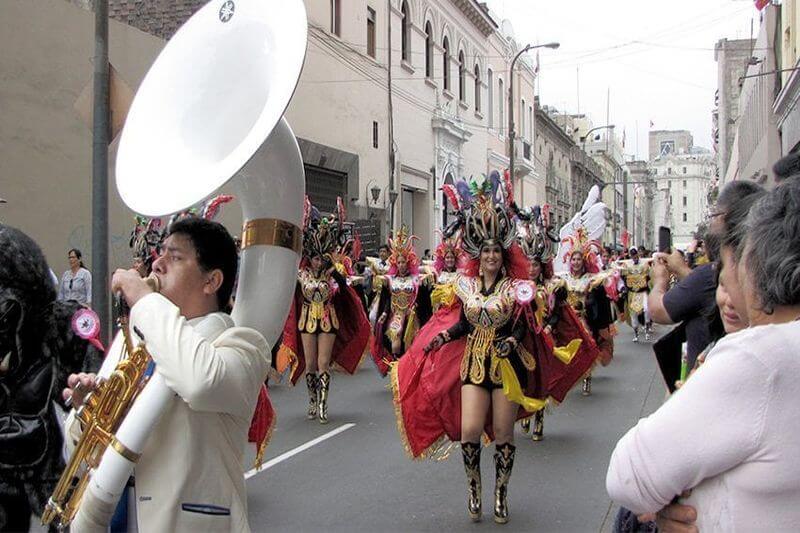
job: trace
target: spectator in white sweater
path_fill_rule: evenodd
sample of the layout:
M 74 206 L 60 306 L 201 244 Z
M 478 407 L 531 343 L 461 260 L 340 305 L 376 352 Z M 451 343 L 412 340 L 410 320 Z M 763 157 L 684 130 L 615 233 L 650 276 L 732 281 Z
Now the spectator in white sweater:
M 800 356 L 795 348 L 800 344 L 800 230 L 800 178 L 793 178 L 758 201 L 751 211 L 746 226 L 746 236 L 738 251 L 737 275 L 743 292 L 749 328 L 722 339 L 708 355 L 704 366 L 654 414 L 642 420 L 619 441 L 611 459 L 606 482 L 611 499 L 639 514 L 658 512 L 690 490 L 692 495 L 679 501 L 695 510 L 696 524 L 686 524 L 701 531 L 795 531 L 800 520 L 800 434 L 800 410 L 794 408 L 800 376 Z

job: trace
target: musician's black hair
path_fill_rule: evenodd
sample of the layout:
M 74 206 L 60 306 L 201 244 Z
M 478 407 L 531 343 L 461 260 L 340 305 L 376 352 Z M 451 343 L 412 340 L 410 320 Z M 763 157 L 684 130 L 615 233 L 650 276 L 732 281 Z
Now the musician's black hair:
M 218 309 L 223 312 L 228 308 L 237 272 L 238 262 L 238 256 L 237 247 L 232 236 L 222 224 L 199 217 L 193 216 L 188 216 L 174 222 L 169 228 L 169 235 L 179 234 L 188 237 L 195 249 L 199 266 L 207 273 L 217 268 L 222 272 L 223 280 L 221 285 L 217 292 Z

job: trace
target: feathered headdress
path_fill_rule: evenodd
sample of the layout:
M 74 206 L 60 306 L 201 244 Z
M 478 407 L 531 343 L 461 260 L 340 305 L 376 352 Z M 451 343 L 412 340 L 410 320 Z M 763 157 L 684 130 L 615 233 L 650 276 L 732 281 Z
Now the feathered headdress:
M 389 238 L 388 243 L 390 250 L 390 255 L 389 259 L 390 267 L 390 274 L 396 272 L 398 258 L 402 256 L 406 259 L 408 270 L 414 275 L 418 269 L 418 258 L 414 249 L 414 241 L 418 239 L 416 236 L 410 234 L 406 226 L 402 225 L 395 235 Z
M 527 257 L 534 259 L 541 263 L 546 263 L 552 258 L 555 246 L 559 241 L 558 237 L 554 234 L 550 224 L 549 205 L 527 207 L 518 212 L 519 221 L 518 226 L 518 239 L 520 246 Z
M 582 253 L 587 271 L 596 272 L 600 270 L 600 260 L 599 256 L 602 249 L 601 239 L 606 227 L 606 206 L 600 199 L 600 189 L 596 184 L 590 190 L 581 210 L 566 224 L 560 230 L 560 244 L 554 267 L 556 272 L 564 272 L 569 271 L 569 262 L 573 251 L 578 250 Z
M 135 225 L 131 233 L 129 244 L 135 257 L 139 257 L 145 264 L 149 270 L 154 260 L 158 258 L 166 233 L 162 225 L 162 220 L 159 218 L 149 218 L 137 215 L 135 218 Z
M 441 240 L 434 253 L 434 263 L 433 265 L 436 272 L 441 273 L 445 267 L 445 259 L 448 253 L 452 253 L 454 256 L 456 264 L 456 268 L 461 268 L 464 258 L 464 252 L 463 250 L 460 236 L 451 236 L 449 239 L 442 236 Z
M 463 250 L 473 259 L 479 258 L 482 246 L 489 244 L 498 244 L 504 249 L 510 248 L 516 237 L 515 225 L 510 208 L 513 202 L 513 189 L 507 172 L 502 179 L 498 171 L 494 171 L 479 181 L 471 177 L 469 181 L 462 179 L 453 185 L 447 184 L 442 187 L 450 202 L 457 211 L 458 221 L 446 229 L 445 236 L 449 237 L 460 227 L 462 234 Z
M 344 244 L 342 241 L 345 215 L 341 198 L 337 198 L 337 210 L 328 217 L 323 217 L 317 208 L 311 204 L 310 199 L 306 195 L 304 204 L 303 225 L 303 256 L 308 259 L 313 257 L 330 255 L 338 252 L 340 246 Z

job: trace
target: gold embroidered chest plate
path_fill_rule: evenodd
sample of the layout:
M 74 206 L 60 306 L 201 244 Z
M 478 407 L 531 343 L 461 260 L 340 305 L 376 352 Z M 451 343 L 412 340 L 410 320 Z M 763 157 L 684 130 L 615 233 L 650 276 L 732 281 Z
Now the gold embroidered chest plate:
M 493 292 L 487 296 L 481 293 L 481 283 L 479 278 L 472 278 L 464 276 L 457 276 L 455 284 L 456 293 L 462 302 L 465 316 L 470 323 L 474 326 L 497 329 L 506 324 L 513 314 L 515 300 L 514 283 L 510 278 L 505 278 L 498 282 Z

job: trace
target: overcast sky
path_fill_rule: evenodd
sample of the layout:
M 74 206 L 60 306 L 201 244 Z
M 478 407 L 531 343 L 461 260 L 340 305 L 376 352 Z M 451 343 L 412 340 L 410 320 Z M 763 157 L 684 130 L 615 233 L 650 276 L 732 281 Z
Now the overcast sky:
M 606 124 L 607 97 L 610 88 L 610 122 L 616 125 L 616 133 L 620 138 L 626 132 L 625 152 L 631 156 L 637 153 L 637 122 L 638 126 L 638 158 L 647 159 L 649 124 L 654 122 L 653 129 L 687 129 L 693 133 L 695 145 L 711 149 L 711 114 L 717 82 L 717 64 L 714 59 L 714 45 L 719 39 L 749 38 L 752 24 L 754 38 L 759 30 L 759 16 L 751 0 L 488 0 L 489 7 L 498 18 L 510 20 L 519 44 L 559 41 L 562 46 L 557 50 L 541 49 L 539 91 L 541 103 L 574 112 L 588 113 L 596 126 Z

